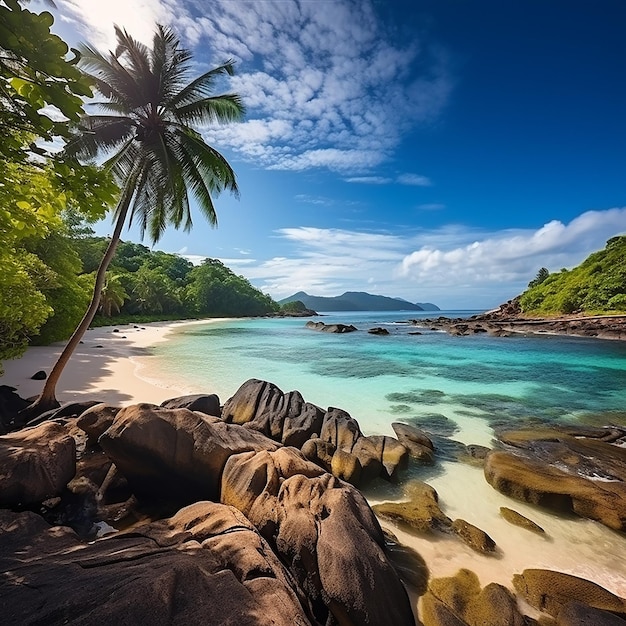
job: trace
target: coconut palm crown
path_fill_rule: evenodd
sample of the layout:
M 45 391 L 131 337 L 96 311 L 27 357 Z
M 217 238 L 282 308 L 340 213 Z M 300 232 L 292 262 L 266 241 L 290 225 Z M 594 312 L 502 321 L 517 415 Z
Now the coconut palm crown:
M 97 89 L 106 99 L 93 104 L 107 114 L 86 116 L 81 123 L 81 132 L 66 147 L 66 153 L 88 159 L 104 153 L 110 156 L 104 165 L 112 171 L 122 190 L 116 218 L 129 206 L 131 221 L 139 219 L 142 235 L 147 231 L 151 240 L 156 243 L 168 225 L 188 229 L 192 226 L 188 190 L 193 193 L 200 209 L 211 225 L 216 225 L 217 219 L 212 196 L 224 190 L 238 194 L 234 172 L 224 157 L 204 141 L 192 125 L 235 122 L 242 118 L 244 109 L 239 96 L 233 94 L 211 95 L 219 75 L 233 75 L 233 62 L 229 61 L 188 82 L 190 71 L 191 52 L 181 47 L 176 34 L 162 26 L 157 26 L 152 49 L 135 40 L 119 27 L 115 27 L 118 44 L 116 51 L 105 56 L 90 46 L 80 45 L 82 67 L 91 75 Z
M 56 385 L 63 369 L 97 311 L 108 268 L 126 221 L 139 223 L 142 235 L 147 233 L 152 242 L 157 242 L 168 225 L 189 230 L 192 225 L 189 192 L 193 194 L 198 207 L 213 227 L 218 223 L 212 197 L 225 189 L 238 195 L 235 174 L 225 158 L 205 141 L 193 126 L 242 120 L 244 109 L 239 96 L 232 94 L 212 95 L 217 80 L 223 75 L 233 75 L 233 62 L 229 61 L 190 81 L 191 53 L 182 47 L 176 35 L 168 28 L 157 26 L 151 49 L 134 39 L 124 30 L 116 27 L 117 49 L 105 56 L 88 45 L 81 45 L 81 66 L 92 78 L 98 91 L 105 99 L 93 103 L 103 114 L 84 116 L 74 138 L 65 147 L 66 155 L 84 159 L 105 155 L 104 167 L 112 172 L 120 188 L 120 197 L 114 214 L 115 226 L 111 239 L 97 273 L 92 301 L 88 310 L 53 368 L 38 400 L 24 411 L 30 417 L 58 405 L 55 395 Z

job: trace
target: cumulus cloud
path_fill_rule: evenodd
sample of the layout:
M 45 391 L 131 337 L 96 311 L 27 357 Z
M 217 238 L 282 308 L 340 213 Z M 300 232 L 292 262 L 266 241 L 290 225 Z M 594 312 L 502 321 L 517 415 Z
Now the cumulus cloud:
M 626 207 L 602 211 L 588 211 L 566 224 L 554 220 L 536 229 L 523 229 L 488 232 L 455 225 L 408 234 L 300 227 L 279 229 L 275 234 L 292 246 L 289 254 L 241 266 L 242 273 L 262 289 L 278 299 L 301 290 L 317 295 L 336 295 L 347 290 L 368 290 L 413 301 L 432 301 L 446 308 L 490 308 L 518 294 L 542 265 L 553 271 L 577 265 L 593 251 L 601 249 L 608 238 L 626 231 Z
M 399 41 L 376 16 L 371 0 L 337 0 L 325 3 L 290 0 L 259 2 L 209 2 L 205 0 L 112 0 L 99 4 L 89 0 L 58 0 L 62 18 L 73 23 L 91 43 L 105 50 L 114 48 L 113 24 L 118 23 L 143 42 L 150 42 L 155 22 L 173 26 L 187 44 L 194 47 L 196 61 L 204 67 L 232 58 L 237 61 L 237 76 L 229 80 L 227 89 L 242 95 L 248 110 L 248 120 L 242 124 L 204 130 L 208 140 L 221 147 L 230 149 L 267 169 L 301 171 L 316 167 L 342 172 L 367 173 L 387 160 L 408 128 L 438 117 L 451 92 L 451 81 L 443 53 L 423 41 Z M 426 184 L 421 176 L 408 175 L 405 184 Z
M 617 233 L 626 231 L 626 208 L 616 208 L 604 211 L 587 211 L 567 224 L 555 220 L 547 223 L 537 230 L 509 230 L 488 234 L 460 245 L 448 246 L 436 246 L 426 243 L 405 256 L 396 269 L 396 276 L 413 280 L 421 284 L 453 287 L 505 283 L 526 283 L 542 265 L 552 271 L 577 264 L 592 251 L 603 247 L 606 240 Z

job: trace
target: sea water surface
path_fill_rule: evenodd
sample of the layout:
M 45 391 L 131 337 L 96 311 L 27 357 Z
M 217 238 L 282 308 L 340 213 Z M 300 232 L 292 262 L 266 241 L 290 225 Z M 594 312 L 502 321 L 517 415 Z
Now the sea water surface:
M 305 328 L 307 318 L 240 319 L 181 326 L 146 359 L 139 375 L 158 382 L 166 376 L 170 385 L 191 392 L 217 393 L 223 403 L 250 377 L 274 382 L 285 392 L 298 389 L 306 400 L 322 407 L 341 407 L 358 420 L 364 434 L 394 434 L 390 423 L 401 420 L 431 432 L 439 449 L 439 462 L 432 468 L 411 467 L 412 475 L 432 484 L 439 492 L 443 510 L 452 518 L 461 517 L 487 531 L 499 546 L 498 558 L 480 556 L 454 539 L 413 536 L 398 529 L 392 529 L 402 541 L 414 546 L 426 559 L 435 575 L 452 575 L 461 565 L 477 571 L 483 583 L 494 581 L 510 585 L 511 574 L 527 567 L 551 567 L 592 579 L 619 594 L 626 595 L 626 537 L 589 520 L 565 519 L 523 503 L 514 502 L 493 490 L 482 477 L 482 470 L 454 461 L 455 443 L 492 445 L 494 428 L 581 421 L 594 424 L 626 423 L 626 342 L 558 336 L 491 337 L 485 334 L 457 337 L 409 322 L 441 315 L 451 317 L 470 316 L 472 311 L 441 312 L 357 312 L 327 313 L 313 320 L 356 325 L 358 332 L 334 335 Z M 499 506 L 510 506 L 546 528 L 546 539 L 505 523 L 499 515 Z M 402 498 L 402 488 L 384 484 L 376 484 L 365 494 L 371 502 Z M 388 336 L 367 334 L 367 330 L 378 325 L 390 331 Z

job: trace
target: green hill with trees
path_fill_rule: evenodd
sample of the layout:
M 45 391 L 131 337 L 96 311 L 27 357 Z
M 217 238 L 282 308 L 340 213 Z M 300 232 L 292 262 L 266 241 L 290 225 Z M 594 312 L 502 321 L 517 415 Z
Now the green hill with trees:
M 566 314 L 580 312 L 588 314 L 621 313 L 626 312 L 626 234 L 609 239 L 605 248 L 592 254 L 578 266 L 570 270 L 564 269 L 550 274 L 546 268 L 541 268 L 534 280 L 529 283 L 529 288 L 520 296 L 519 301 L 522 312 L 527 315 Z

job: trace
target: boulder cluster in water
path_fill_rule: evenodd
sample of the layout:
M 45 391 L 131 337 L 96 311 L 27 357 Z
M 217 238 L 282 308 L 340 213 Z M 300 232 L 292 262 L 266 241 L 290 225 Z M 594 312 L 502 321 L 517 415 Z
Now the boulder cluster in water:
M 601 339 L 626 340 L 626 315 L 608 315 L 588 316 L 579 314 L 545 317 L 526 317 L 521 310 L 518 297 L 489 312 L 472 316 L 468 318 L 453 318 L 443 317 L 411 320 L 414 325 L 435 330 L 443 330 L 454 336 L 466 336 L 484 333 L 495 336 L 506 337 L 518 335 L 552 334 L 561 335 L 568 335 Z
M 437 491 L 417 479 L 403 482 L 408 463 L 430 464 L 437 460 L 437 450 L 428 434 L 407 424 L 393 424 L 397 437 L 365 436 L 352 416 L 339 408 L 324 409 L 306 402 L 298 391 L 284 393 L 271 383 L 250 379 L 222 407 L 216 395 L 184 396 L 157 405 L 141 404 L 121 408 L 93 402 L 69 404 L 22 426 L 18 411 L 25 403 L 9 388 L 0 388 L 0 413 L 5 434 L 0 437 L 0 589 L 4 624 L 75 623 L 374 625 L 525 624 L 540 623 L 521 613 L 514 593 L 545 614 L 540 624 L 621 624 L 626 618 L 626 601 L 593 583 L 567 574 L 545 570 L 526 570 L 514 577 L 511 590 L 494 582 L 482 588 L 474 572 L 461 570 L 453 577 L 429 580 L 428 566 L 416 552 L 399 544 L 391 533 L 383 532 L 376 516 L 413 533 L 452 533 L 479 553 L 498 555 L 497 545 L 485 532 L 462 519 L 450 520 L 439 506 Z M 484 465 L 486 478 L 493 487 L 518 499 L 596 520 L 618 531 L 626 530 L 626 447 L 626 429 L 585 427 L 500 433 L 498 450 L 468 445 L 460 455 L 465 462 Z M 370 506 L 357 488 L 377 479 L 403 484 L 406 500 Z M 541 528 L 512 509 L 502 507 L 502 516 L 515 525 L 542 534 Z M 421 596 L 419 618 L 408 597 Z

